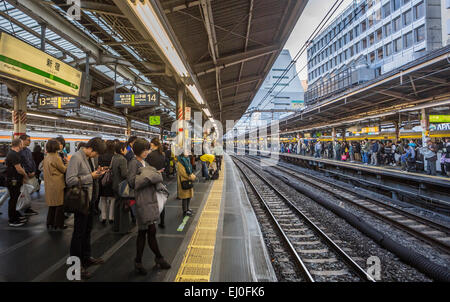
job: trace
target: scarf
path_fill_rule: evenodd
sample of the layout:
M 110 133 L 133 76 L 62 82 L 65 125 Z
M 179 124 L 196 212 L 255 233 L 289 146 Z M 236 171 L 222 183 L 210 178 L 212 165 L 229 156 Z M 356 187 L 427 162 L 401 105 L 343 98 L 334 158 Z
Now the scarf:
M 192 173 L 192 166 L 189 159 L 186 157 L 181 155 L 178 157 L 178 161 L 182 164 L 186 171 L 187 175 L 193 174 Z

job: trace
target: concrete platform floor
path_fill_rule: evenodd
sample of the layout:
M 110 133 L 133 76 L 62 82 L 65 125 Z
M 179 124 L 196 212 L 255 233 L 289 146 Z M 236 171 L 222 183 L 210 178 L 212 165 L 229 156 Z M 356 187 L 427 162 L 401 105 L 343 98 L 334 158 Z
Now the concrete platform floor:
M 110 225 L 102 225 L 98 219 L 94 219 L 94 227 L 91 238 L 93 256 L 105 258 L 105 264 L 88 268 L 94 277 L 88 282 L 143 282 L 174 281 L 187 247 L 209 194 L 213 181 L 203 182 L 198 166 L 194 197 L 190 202 L 195 215 L 188 219 L 184 227 L 180 227 L 183 221 L 181 206 L 181 201 L 176 199 L 176 178 L 168 181 L 168 187 L 171 194 L 166 205 L 166 229 L 158 228 L 157 236 L 161 252 L 168 262 L 172 264 L 172 269 L 165 271 L 154 268 L 154 256 L 147 245 L 144 252 L 143 262 L 148 271 L 146 276 L 136 275 L 134 271 L 135 248 L 137 231 L 135 226 L 128 235 L 113 233 Z M 210 281 L 276 281 L 254 213 L 247 199 L 244 187 L 230 158 L 226 154 L 225 159 L 226 176 L 224 180 L 224 188 L 216 237 L 215 250 Z M 3 213 L 0 217 L 0 281 L 67 282 L 66 273 L 66 265 L 73 228 L 73 217 L 65 221 L 69 228 L 63 231 L 49 231 L 44 227 L 48 208 L 45 203 L 42 185 L 41 193 L 33 193 L 33 207 L 40 215 L 32 216 L 25 226 L 18 228 L 9 228 L 7 217 L 7 201 L 0 209 Z

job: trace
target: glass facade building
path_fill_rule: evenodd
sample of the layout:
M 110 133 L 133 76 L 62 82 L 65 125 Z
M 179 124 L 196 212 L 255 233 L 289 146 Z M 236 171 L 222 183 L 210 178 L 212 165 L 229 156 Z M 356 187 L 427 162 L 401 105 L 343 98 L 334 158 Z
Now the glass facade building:
M 311 87 L 307 90 L 313 89 L 340 73 L 343 69 L 357 65 L 366 67 L 371 74 L 365 74 L 365 80 L 373 78 L 397 68 L 414 60 L 432 50 L 442 47 L 441 0 L 355 0 L 344 12 L 315 39 L 311 42 L 307 50 L 308 66 L 308 80 Z M 306 101 L 315 97 L 307 94 Z M 360 82 L 357 78 L 353 77 L 352 81 Z

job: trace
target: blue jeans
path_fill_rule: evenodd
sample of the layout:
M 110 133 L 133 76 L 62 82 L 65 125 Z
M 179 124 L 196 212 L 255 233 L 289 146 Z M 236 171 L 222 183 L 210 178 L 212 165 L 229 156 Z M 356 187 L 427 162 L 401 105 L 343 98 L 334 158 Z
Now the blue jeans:
M 362 152 L 363 158 L 363 163 L 368 163 L 369 159 L 368 161 L 368 152 Z
M 202 161 L 202 176 L 205 177 L 206 180 L 209 180 L 209 177 L 208 168 L 206 164 L 206 162 Z
M 315 158 L 320 158 L 320 150 L 316 150 L 315 154 Z

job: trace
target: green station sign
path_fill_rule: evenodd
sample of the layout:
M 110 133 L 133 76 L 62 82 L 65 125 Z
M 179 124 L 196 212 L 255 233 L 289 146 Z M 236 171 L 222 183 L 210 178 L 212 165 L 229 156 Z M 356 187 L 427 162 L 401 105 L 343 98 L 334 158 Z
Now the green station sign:
M 430 115 L 429 118 L 429 122 L 432 123 L 450 123 L 450 115 Z
M 150 116 L 149 119 L 149 123 L 151 126 L 155 126 L 160 125 L 160 116 Z
M 36 87 L 52 91 L 56 91 L 66 95 L 79 96 L 82 77 L 82 72 L 38 49 L 2 31 L 0 35 L 0 74 L 5 77 Z

